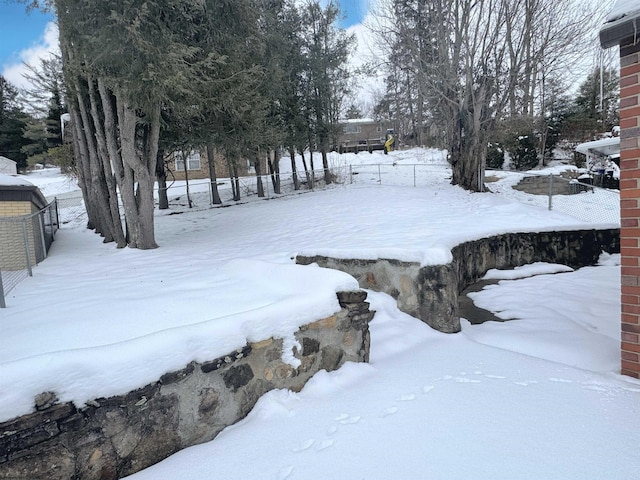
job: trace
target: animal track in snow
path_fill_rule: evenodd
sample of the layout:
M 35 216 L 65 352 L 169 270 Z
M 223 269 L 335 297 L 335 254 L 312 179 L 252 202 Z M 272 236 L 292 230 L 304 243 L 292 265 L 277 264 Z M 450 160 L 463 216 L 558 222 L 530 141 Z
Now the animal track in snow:
M 328 435 L 332 435 L 336 433 L 338 431 L 338 427 L 336 426 L 332 426 L 328 428 L 327 433 Z
M 427 394 L 428 393 L 436 387 L 429 385 L 424 385 L 422 389 L 423 393 Z
M 486 378 L 495 379 L 504 379 L 507 377 L 499 375 L 486 374 L 484 375 Z

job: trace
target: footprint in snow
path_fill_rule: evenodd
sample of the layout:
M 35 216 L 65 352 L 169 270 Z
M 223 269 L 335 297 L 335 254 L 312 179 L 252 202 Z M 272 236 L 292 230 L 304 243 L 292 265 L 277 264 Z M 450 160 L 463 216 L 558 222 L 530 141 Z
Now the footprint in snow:
M 277 480 L 285 480 L 290 477 L 293 472 L 294 468 L 293 466 L 286 466 L 281 469 L 278 473 L 276 477 Z
M 472 379 L 464 377 L 456 377 L 455 380 L 456 382 L 461 383 L 481 383 L 481 381 L 480 380 Z
M 296 447 L 292 448 L 292 452 L 296 453 L 304 451 L 308 449 L 315 443 L 315 439 L 308 439 L 300 444 Z
M 332 426 L 328 428 L 327 433 L 328 435 L 332 435 L 336 433 L 338 431 L 338 427 L 336 426 Z
M 327 440 L 323 440 L 319 445 L 318 444 L 317 451 L 321 451 L 333 446 L 334 442 L 334 440 L 332 439 L 325 439 Z
M 411 401 L 415 400 L 416 396 L 415 394 L 406 394 L 408 395 L 403 395 L 397 400 L 404 401 Z
M 499 375 L 485 374 L 487 375 L 483 375 L 487 378 L 494 379 L 504 379 L 507 377 Z
M 338 420 L 341 424 L 345 425 L 349 425 L 354 423 L 358 423 L 362 417 L 358 415 L 357 415 L 353 417 L 349 415 L 345 417 L 344 415 L 340 415 L 336 420 Z
M 600 392 L 608 392 L 609 390 L 603 387 L 595 385 L 587 385 L 583 387 L 586 389 L 587 389 Z
M 531 380 L 533 381 L 526 381 L 514 382 L 515 384 L 524 386 L 528 386 L 533 384 L 537 384 L 538 382 L 539 381 L 535 381 Z
M 394 406 L 387 408 L 382 412 L 382 416 L 384 417 L 395 414 L 396 413 L 399 411 L 399 408 Z
M 553 378 L 549 378 L 549 381 L 560 383 L 574 383 L 570 380 L 560 378 L 552 377 Z
M 622 389 L 627 391 L 634 392 L 640 392 L 640 389 L 627 387 L 622 387 Z
M 426 394 L 428 393 L 436 387 L 429 385 L 427 386 L 423 386 L 422 391 Z

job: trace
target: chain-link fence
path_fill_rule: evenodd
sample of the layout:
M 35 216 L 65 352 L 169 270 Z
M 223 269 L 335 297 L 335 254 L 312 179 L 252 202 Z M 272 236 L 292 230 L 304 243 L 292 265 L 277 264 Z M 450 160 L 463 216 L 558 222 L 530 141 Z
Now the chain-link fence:
M 4 302 L 1 287 L 5 294 L 30 273 L 30 268 L 46 256 L 48 235 L 52 237 L 58 225 L 86 223 L 86 211 L 81 193 L 77 191 L 58 196 L 45 210 L 26 217 L 0 218 L 0 243 L 2 255 L 0 255 L 0 301 Z M 600 188 L 596 178 L 586 182 L 557 175 L 518 175 L 520 182 L 512 188 L 528 193 L 526 203 L 563 212 L 587 222 L 595 223 L 620 224 L 619 190 Z M 352 165 L 337 163 L 331 165 L 328 172 L 332 183 L 345 184 L 368 184 L 421 187 L 447 183 L 451 180 L 451 168 L 443 163 L 403 164 L 392 163 Z M 325 170 L 317 169 L 309 172 L 270 174 L 240 177 L 236 182 L 242 201 L 261 198 L 269 199 L 306 190 L 326 188 Z M 213 204 L 210 179 L 171 182 L 166 186 L 170 206 L 189 207 L 194 203 L 201 206 Z M 223 203 L 234 201 L 232 178 L 217 179 L 217 189 Z M 13 264 L 4 258 L 10 250 L 13 257 L 23 259 L 20 268 L 14 268 Z M 274 187 L 274 182 L 279 184 L 279 193 Z M 34 254 L 30 256 L 25 253 L 32 250 Z
M 614 186 L 612 179 L 604 179 L 598 176 L 588 176 L 573 178 L 563 175 L 550 174 L 546 175 L 525 175 L 513 188 L 533 195 L 538 197 L 538 203 L 542 206 L 546 205 L 549 210 L 560 211 L 586 222 L 597 224 L 612 224 L 619 225 L 620 219 L 620 193 L 618 189 L 612 188 L 605 188 L 601 185 Z
M 237 187 L 241 201 L 254 200 L 259 198 L 268 199 L 292 194 L 298 191 L 326 188 L 325 172 L 322 168 L 307 172 L 303 171 L 294 174 L 290 172 L 277 174 L 252 175 L 239 177 L 236 184 L 232 184 L 235 180 L 227 178 L 221 178 L 216 181 L 218 193 L 223 204 L 234 201 L 234 185 Z M 212 196 L 211 181 L 207 179 L 196 179 L 198 180 L 168 182 L 167 187 L 167 195 L 170 206 L 188 207 L 194 204 L 201 206 L 206 203 L 211 206 L 214 202 Z M 330 177 L 332 183 L 343 183 L 348 181 L 348 166 L 330 167 L 327 173 Z
M 583 221 L 598 224 L 620 224 L 620 194 L 618 189 L 602 187 L 606 186 L 613 187 L 611 178 L 593 176 L 577 179 L 555 174 L 522 174 L 514 172 L 507 173 L 518 178 L 512 188 L 527 193 L 526 203 L 565 213 Z M 348 166 L 346 177 L 350 184 L 371 184 L 419 187 L 447 183 L 451 180 L 451 167 L 445 164 L 365 164 Z M 487 172 L 487 177 L 495 176 L 498 181 L 505 172 Z M 487 183 L 492 191 L 491 184 Z
M 440 164 L 403 164 L 390 163 L 386 164 L 370 164 L 348 165 L 345 172 L 349 184 L 371 184 L 405 186 L 411 186 L 415 187 L 432 185 L 451 178 L 451 170 L 448 165 Z
M 46 258 L 50 246 L 59 227 L 59 220 L 57 206 L 58 202 L 54 201 L 39 211 L 28 215 L 13 217 L 0 217 L 0 307 L 5 308 L 5 295 L 17 285 L 22 279 L 32 275 L 32 268 Z

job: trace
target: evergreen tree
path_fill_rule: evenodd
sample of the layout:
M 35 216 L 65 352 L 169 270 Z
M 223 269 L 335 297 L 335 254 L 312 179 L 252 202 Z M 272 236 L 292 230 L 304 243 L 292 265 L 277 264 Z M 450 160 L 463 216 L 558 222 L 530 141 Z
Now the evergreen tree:
M 23 111 L 18 102 L 18 89 L 12 85 L 2 76 L 0 76 L 0 155 L 10 159 L 16 161 L 18 170 L 23 171 L 27 166 L 27 155 L 22 149 L 30 142 L 23 137 L 23 132 L 27 125 L 29 118 L 27 114 Z
M 302 46 L 307 61 L 305 76 L 306 80 L 305 95 L 310 115 L 309 119 L 317 148 L 321 151 L 325 183 L 331 183 L 332 179 L 329 170 L 327 154 L 330 145 L 336 143 L 339 117 L 342 106 L 342 100 L 348 93 L 349 73 L 346 69 L 346 64 L 351 47 L 355 39 L 336 26 L 340 13 L 338 6 L 331 0 L 324 9 L 318 1 L 308 0 L 301 9 L 302 23 L 305 27 Z

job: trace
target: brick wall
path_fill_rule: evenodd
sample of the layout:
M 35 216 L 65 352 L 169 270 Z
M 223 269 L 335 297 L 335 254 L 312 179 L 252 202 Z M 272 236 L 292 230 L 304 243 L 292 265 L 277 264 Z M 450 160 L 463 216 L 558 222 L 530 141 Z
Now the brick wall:
M 0 270 L 9 271 L 25 270 L 27 266 L 25 238 L 23 228 L 22 218 L 38 211 L 37 207 L 30 201 L 0 201 Z M 29 246 L 29 260 L 33 266 L 38 263 L 37 246 L 35 242 L 41 242 L 40 237 L 35 232 L 40 230 L 35 228 L 39 219 L 29 218 L 25 223 Z
M 622 257 L 621 298 L 622 307 L 621 330 L 621 373 L 640 379 L 640 201 L 640 42 L 634 45 L 620 45 L 621 64 L 620 79 L 621 172 L 621 251 Z
M 190 180 L 209 179 L 209 168 L 206 148 L 202 148 L 197 150 L 200 154 L 201 166 L 200 170 L 189 170 L 188 175 Z M 216 151 L 214 155 L 216 174 L 217 178 L 226 178 L 230 177 L 228 165 L 224 156 L 220 152 Z M 185 178 L 184 170 L 177 170 L 175 159 L 172 154 L 168 167 L 172 170 L 173 178 L 170 174 L 167 179 L 184 180 Z M 247 175 L 248 170 L 246 160 L 242 159 L 238 162 L 238 174 L 241 176 Z M 265 173 L 263 160 L 263 173 Z
M 32 203 L 27 201 L 23 202 L 13 201 L 0 201 L 0 217 L 16 217 L 26 215 L 33 213 Z

